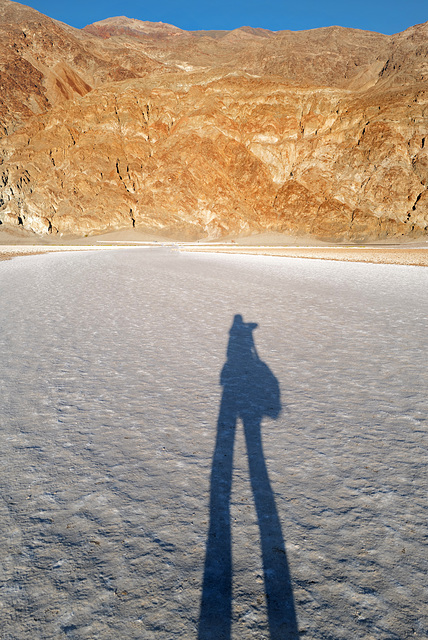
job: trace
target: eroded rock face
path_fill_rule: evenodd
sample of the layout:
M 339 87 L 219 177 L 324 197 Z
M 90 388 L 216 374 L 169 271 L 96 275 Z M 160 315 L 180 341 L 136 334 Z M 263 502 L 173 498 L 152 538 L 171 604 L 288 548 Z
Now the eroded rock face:
M 21 225 L 38 233 L 84 234 L 129 226 L 191 238 L 210 237 L 270 230 L 312 235 L 324 240 L 359 241 L 426 235 L 428 228 L 428 145 L 427 130 L 428 98 L 425 48 L 428 23 L 391 37 L 338 28 L 296 34 L 243 28 L 234 32 L 186 32 L 170 26 L 116 18 L 93 25 L 85 33 L 57 23 L 24 6 L 1 0 L 0 13 L 7 39 L 2 67 L 2 81 L 8 89 L 0 109 L 4 133 L 0 141 L 0 219 L 6 224 Z M 17 89 L 9 79 L 12 62 L 24 78 Z

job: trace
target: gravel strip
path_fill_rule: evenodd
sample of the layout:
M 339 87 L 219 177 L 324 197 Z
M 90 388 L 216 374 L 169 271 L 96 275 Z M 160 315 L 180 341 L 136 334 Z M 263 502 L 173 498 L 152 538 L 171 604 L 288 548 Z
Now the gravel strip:
M 356 247 L 352 248 L 333 248 L 329 247 L 323 248 L 268 247 L 264 248 L 239 246 L 234 247 L 218 246 L 209 247 L 203 246 L 181 246 L 181 251 L 258 255 L 317 259 L 353 262 L 363 262 L 383 264 L 394 264 L 416 266 L 428 266 L 428 248 L 393 248 L 387 247 L 365 248 Z

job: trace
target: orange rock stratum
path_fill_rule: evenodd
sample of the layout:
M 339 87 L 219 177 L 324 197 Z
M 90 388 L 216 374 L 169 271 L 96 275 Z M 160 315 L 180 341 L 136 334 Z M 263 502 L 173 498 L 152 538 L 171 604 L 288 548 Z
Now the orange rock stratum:
M 17 225 L 40 234 L 55 233 L 80 235 L 127 227 L 188 239 L 274 231 L 335 241 L 360 241 L 419 237 L 428 235 L 428 22 L 392 36 L 337 27 L 298 32 L 242 28 L 232 31 L 186 32 L 174 26 L 117 17 L 78 30 L 49 18 L 28 7 L 6 0 L 0 0 L 0 220 L 4 229 Z

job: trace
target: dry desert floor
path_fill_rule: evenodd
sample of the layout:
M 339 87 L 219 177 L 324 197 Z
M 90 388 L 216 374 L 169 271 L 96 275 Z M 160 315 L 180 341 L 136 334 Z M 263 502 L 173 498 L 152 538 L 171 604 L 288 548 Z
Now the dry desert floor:
M 31 255 L 44 252 L 98 250 L 112 247 L 151 246 L 171 246 L 181 251 L 259 255 L 329 260 L 422 266 L 428 266 L 428 241 L 422 240 L 403 243 L 381 243 L 362 245 L 330 244 L 309 238 L 298 238 L 276 233 L 267 233 L 244 237 L 236 237 L 220 242 L 210 241 L 184 242 L 174 238 L 151 235 L 137 230 L 128 230 L 114 231 L 87 237 L 59 237 L 55 236 L 39 237 L 27 232 L 5 231 L 0 229 L 0 260 L 20 255 Z
M 0 610 L 2 640 L 114 640 L 171 640 L 175 638 L 201 640 L 399 640 L 428 638 L 426 518 L 427 409 L 427 354 L 428 270 L 414 266 L 176 251 L 177 247 L 148 246 L 51 252 L 0 262 L 0 346 L 2 357 L 1 395 Z

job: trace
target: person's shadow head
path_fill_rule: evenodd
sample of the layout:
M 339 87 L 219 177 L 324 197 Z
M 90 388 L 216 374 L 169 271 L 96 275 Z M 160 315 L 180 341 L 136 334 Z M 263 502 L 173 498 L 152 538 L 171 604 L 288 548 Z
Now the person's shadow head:
M 241 314 L 236 314 L 229 332 L 229 340 L 227 350 L 227 360 L 221 372 L 221 384 L 224 389 L 224 393 L 233 404 L 236 417 L 244 418 L 250 415 L 254 419 L 259 421 L 265 416 L 277 419 L 281 410 L 280 391 L 278 381 L 269 368 L 259 357 L 254 342 L 253 331 L 258 327 L 258 323 L 245 323 Z

